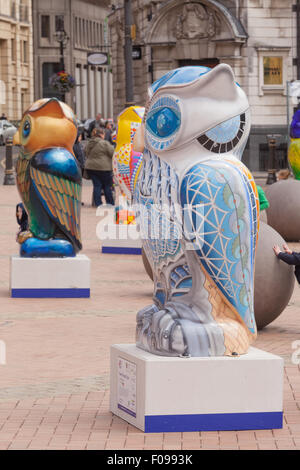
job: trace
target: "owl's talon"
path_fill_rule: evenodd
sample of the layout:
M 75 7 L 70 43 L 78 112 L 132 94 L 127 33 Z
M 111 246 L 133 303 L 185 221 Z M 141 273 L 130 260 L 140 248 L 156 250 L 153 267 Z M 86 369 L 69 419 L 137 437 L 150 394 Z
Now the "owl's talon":
M 75 257 L 76 255 L 73 245 L 69 241 L 65 240 L 56 239 L 46 240 L 41 240 L 37 238 L 32 237 L 23 242 L 20 247 L 20 256 L 23 257 L 33 258 L 34 257 L 46 257 L 50 258 L 57 257 Z
M 142 313 L 139 312 L 138 317 L 136 335 L 137 345 L 143 349 L 155 354 L 160 354 L 173 356 L 177 356 L 185 353 L 187 351 L 181 326 L 177 320 L 173 318 L 169 312 L 165 310 L 158 310 L 157 307 L 153 309 L 151 307 Z

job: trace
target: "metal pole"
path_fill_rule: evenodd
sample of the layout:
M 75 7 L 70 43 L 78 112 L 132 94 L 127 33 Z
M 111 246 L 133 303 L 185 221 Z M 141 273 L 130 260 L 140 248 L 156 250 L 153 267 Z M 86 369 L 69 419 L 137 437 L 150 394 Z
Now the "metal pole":
M 276 176 L 275 161 L 275 157 L 276 141 L 275 137 L 271 136 L 268 139 L 269 149 L 268 170 L 268 175 L 267 179 L 266 184 L 272 184 L 276 182 L 277 180 Z
M 124 0 L 124 9 L 125 43 L 125 79 L 126 101 L 125 106 L 128 107 L 134 105 L 133 88 L 133 82 L 132 59 L 132 40 L 131 33 L 132 29 L 131 29 L 133 22 L 132 17 L 131 0 Z
M 13 164 L 13 139 L 11 138 L 7 138 L 6 141 L 6 158 L 5 173 L 3 185 L 15 185 L 15 180 Z
M 64 46 L 62 38 L 60 41 L 60 65 L 61 71 L 65 71 L 64 58 Z

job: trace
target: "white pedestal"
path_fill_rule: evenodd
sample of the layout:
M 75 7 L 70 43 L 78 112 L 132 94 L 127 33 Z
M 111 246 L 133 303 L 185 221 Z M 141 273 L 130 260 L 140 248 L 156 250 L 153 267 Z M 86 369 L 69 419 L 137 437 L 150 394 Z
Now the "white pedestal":
M 25 258 L 18 256 L 11 256 L 10 277 L 10 287 L 11 297 L 18 298 L 86 298 L 90 297 L 90 260 L 87 256 L 80 254 L 73 258 Z
M 102 239 L 102 253 L 121 254 L 133 254 L 140 255 L 141 253 L 142 244 L 137 226 L 135 225 L 130 225 L 108 224 L 106 228 L 105 235 Z
M 110 410 L 116 415 L 145 432 L 168 432 L 267 429 L 281 428 L 283 412 L 283 359 L 274 355 L 255 348 L 250 348 L 248 354 L 238 357 L 180 358 L 157 356 L 144 351 L 132 344 L 124 345 L 120 344 L 111 346 Z

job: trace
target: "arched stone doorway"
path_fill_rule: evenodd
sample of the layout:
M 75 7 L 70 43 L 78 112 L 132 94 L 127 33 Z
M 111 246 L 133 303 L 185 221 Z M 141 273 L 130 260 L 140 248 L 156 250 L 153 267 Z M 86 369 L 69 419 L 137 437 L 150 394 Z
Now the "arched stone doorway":
M 196 0 L 192 1 L 170 0 L 162 5 L 157 11 L 146 34 L 145 43 L 149 60 L 148 66 L 151 73 L 150 82 L 156 80 L 168 70 L 185 65 L 206 65 L 212 67 L 222 62 L 229 63 L 237 73 L 241 56 L 241 47 L 246 42 L 247 34 L 243 26 L 230 10 L 216 0 Z

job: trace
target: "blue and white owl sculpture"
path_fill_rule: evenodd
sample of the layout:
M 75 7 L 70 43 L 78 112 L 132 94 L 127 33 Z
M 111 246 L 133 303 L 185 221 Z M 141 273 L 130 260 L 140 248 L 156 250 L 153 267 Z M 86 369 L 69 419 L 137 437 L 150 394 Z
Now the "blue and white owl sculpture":
M 234 356 L 246 353 L 250 345 L 256 337 L 256 327 L 253 307 L 255 250 L 257 242 L 259 218 L 259 207 L 257 191 L 253 178 L 249 171 L 240 161 L 250 130 L 250 116 L 248 98 L 236 82 L 231 67 L 222 63 L 213 69 L 202 67 L 184 67 L 169 72 L 151 86 L 143 123 L 135 139 L 135 150 L 143 152 L 143 161 L 134 190 L 134 200 L 138 214 L 144 249 L 153 271 L 154 279 L 154 303 L 138 312 L 136 336 L 137 346 L 152 353 L 165 356 Z

